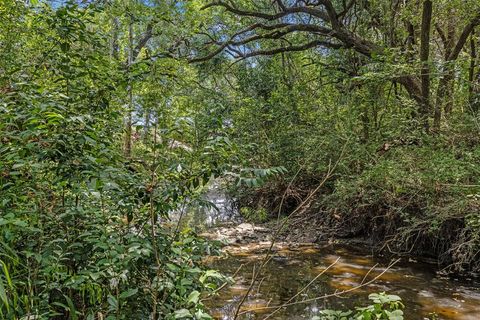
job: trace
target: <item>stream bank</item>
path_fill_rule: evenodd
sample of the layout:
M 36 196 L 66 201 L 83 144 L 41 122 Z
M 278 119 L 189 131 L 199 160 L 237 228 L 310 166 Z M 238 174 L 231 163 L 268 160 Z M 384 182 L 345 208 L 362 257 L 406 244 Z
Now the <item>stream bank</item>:
M 364 240 L 352 239 L 340 243 L 308 236 L 313 234 L 312 230 L 320 231 L 315 223 L 310 222 L 296 227 L 294 232 L 283 234 L 273 247 L 271 260 L 266 266 L 262 275 L 243 305 L 240 319 L 264 319 L 272 310 L 273 306 L 282 305 L 303 288 L 328 266 L 338 259 L 336 263 L 295 299 L 297 302 L 351 289 L 374 278 L 384 271 L 392 260 L 374 254 Z M 282 320 L 311 319 L 323 309 L 349 309 L 369 304 L 368 294 L 382 292 L 399 295 L 405 304 L 405 319 L 476 320 L 480 318 L 480 285 L 472 280 L 458 279 L 443 276 L 437 273 L 434 265 L 418 262 L 410 258 L 404 258 L 371 284 L 342 295 L 290 305 L 270 318 Z M 206 199 L 212 202 L 217 209 L 210 207 L 196 207 L 184 216 L 185 222 L 197 229 L 201 236 L 220 241 L 224 244 L 221 257 L 206 257 L 205 262 L 208 266 L 234 278 L 234 283 L 223 288 L 218 295 L 205 302 L 210 312 L 216 319 L 229 320 L 234 318 L 235 309 L 251 283 L 253 266 L 262 262 L 271 244 L 272 234 L 276 223 L 272 222 L 259 225 L 245 222 L 236 210 L 232 200 L 224 194 L 219 186 L 207 191 Z
M 242 307 L 240 319 L 262 319 L 272 312 L 274 306 L 282 305 L 303 288 L 315 277 L 338 259 L 338 261 L 301 294 L 295 301 L 309 300 L 328 294 L 349 290 L 371 280 L 384 271 L 391 261 L 385 258 L 375 256 L 364 246 L 357 244 L 281 242 L 273 246 L 271 259 L 264 269 L 263 275 L 255 286 Z M 385 292 L 400 295 L 405 305 L 405 319 L 477 320 L 480 316 L 480 295 L 479 284 L 441 276 L 436 273 L 432 265 L 418 262 L 411 259 L 404 259 L 391 268 L 369 285 L 341 295 L 288 306 L 270 318 L 282 320 L 293 319 L 311 319 L 323 309 L 349 309 L 370 304 L 367 296 L 371 293 Z M 262 262 L 271 244 L 270 233 L 266 227 L 245 223 L 237 225 L 220 226 L 202 234 L 206 237 L 222 241 L 226 244 L 223 249 L 224 254 L 220 257 L 209 257 L 206 261 L 209 267 L 216 269 L 234 279 L 234 283 L 223 289 L 217 297 L 206 301 L 212 315 L 217 319 L 228 320 L 233 319 L 236 308 L 243 295 L 246 293 L 251 282 L 253 266 Z

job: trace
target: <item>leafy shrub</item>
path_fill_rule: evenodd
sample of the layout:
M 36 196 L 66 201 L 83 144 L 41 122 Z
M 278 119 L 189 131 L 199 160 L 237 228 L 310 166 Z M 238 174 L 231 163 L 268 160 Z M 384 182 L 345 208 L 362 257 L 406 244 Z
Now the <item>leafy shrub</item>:
M 365 307 L 358 307 L 353 311 L 322 310 L 320 316 L 316 316 L 312 319 L 321 320 L 372 320 L 376 319 L 391 320 L 402 320 L 404 319 L 402 310 L 404 306 L 401 301 L 401 298 L 395 295 L 389 295 L 384 293 L 378 293 L 370 294 L 369 299 L 373 301 L 373 304 Z
M 240 214 L 248 221 L 260 223 L 266 222 L 268 219 L 268 213 L 266 209 L 264 208 L 254 209 L 247 207 L 244 207 L 240 208 Z
M 109 56 L 108 40 L 97 21 L 106 17 L 97 4 L 78 5 L 74 0 L 53 8 L 42 1 L 36 8 L 25 2 L 14 2 L 5 7 L 14 18 L 0 21 L 3 30 L 4 24 L 26 30 L 20 39 L 22 49 L 15 54 L 18 65 L 6 78 L 2 72 L 0 90 L 7 86 L 8 94 L 0 94 L 0 319 L 174 319 L 187 312 L 201 319 L 209 318 L 200 298 L 216 289 L 225 278 L 213 270 L 206 270 L 200 262 L 206 254 L 215 254 L 216 247 L 200 238 L 190 230 L 172 230 L 166 225 L 169 213 L 195 197 L 208 180 L 222 171 L 223 159 L 228 158 L 228 144 L 221 136 L 196 139 L 196 148 L 173 149 L 168 141 L 197 134 L 192 124 L 163 124 L 162 141 L 152 131 L 151 138 L 136 142 L 130 156 L 122 151 L 124 99 L 123 78 L 128 77 Z M 8 48 L 1 47 L 0 55 L 9 55 Z

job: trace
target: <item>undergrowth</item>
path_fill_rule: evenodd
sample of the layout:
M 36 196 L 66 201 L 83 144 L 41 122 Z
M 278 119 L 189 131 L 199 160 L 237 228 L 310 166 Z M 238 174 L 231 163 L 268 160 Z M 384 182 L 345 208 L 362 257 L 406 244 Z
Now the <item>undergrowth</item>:
M 318 232 L 317 239 L 326 239 L 330 237 L 366 237 L 374 241 L 375 247 L 384 252 L 397 255 L 421 256 L 438 261 L 439 267 L 448 272 L 476 274 L 480 272 L 479 250 L 480 246 L 480 144 L 475 126 L 465 126 L 461 129 L 433 137 L 422 135 L 408 138 L 415 143 L 405 143 L 406 139 L 398 139 L 385 147 L 386 142 L 379 141 L 366 144 L 359 141 L 350 142 L 348 154 L 342 158 L 333 177 L 303 212 L 301 216 L 293 217 L 288 233 L 295 233 L 294 229 L 315 224 L 317 229 L 304 232 Z M 321 179 L 321 171 L 306 171 L 316 163 L 308 162 L 307 168 L 303 170 L 288 189 L 288 179 L 292 179 L 292 173 L 283 181 L 278 179 L 256 189 L 243 191 L 240 203 L 254 208 L 258 205 L 269 208 L 271 217 L 276 217 L 281 202 L 283 202 L 283 214 L 290 212 L 313 190 Z M 338 151 L 322 157 L 338 157 Z

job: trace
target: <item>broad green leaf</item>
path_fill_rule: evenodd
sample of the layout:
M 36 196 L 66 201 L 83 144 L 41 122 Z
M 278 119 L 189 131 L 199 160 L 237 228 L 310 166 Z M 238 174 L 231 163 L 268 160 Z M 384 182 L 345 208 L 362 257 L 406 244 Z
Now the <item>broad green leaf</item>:
M 196 290 L 193 290 L 189 295 L 187 299 L 187 302 L 193 304 L 197 304 L 199 302 L 200 294 L 201 293 Z
M 138 289 L 136 288 L 134 289 L 130 289 L 121 293 L 119 296 L 120 299 L 125 299 L 134 295 L 138 292 Z
M 179 309 L 181 310 L 176 310 L 174 313 L 174 318 L 177 319 L 192 318 L 192 315 L 188 309 Z

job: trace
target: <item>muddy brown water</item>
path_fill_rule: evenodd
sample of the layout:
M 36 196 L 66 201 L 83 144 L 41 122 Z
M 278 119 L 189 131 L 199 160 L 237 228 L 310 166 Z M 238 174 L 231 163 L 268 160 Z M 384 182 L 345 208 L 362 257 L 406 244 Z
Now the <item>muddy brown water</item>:
M 313 278 L 338 259 L 336 263 L 295 299 L 296 302 L 350 289 L 368 281 L 381 273 L 388 266 L 390 261 L 374 257 L 363 250 L 344 245 L 278 245 L 270 262 L 265 268 L 262 275 L 243 306 L 240 319 L 263 319 L 275 309 L 267 308 L 284 304 L 306 286 Z M 480 285 L 475 283 L 438 277 L 430 265 L 406 261 L 398 263 L 369 285 L 340 296 L 304 303 L 300 303 L 289 306 L 277 313 L 269 319 L 311 319 L 323 309 L 348 309 L 369 304 L 368 296 L 370 293 L 383 292 L 400 296 L 405 304 L 405 319 L 431 319 L 480 320 Z M 240 265 L 244 265 L 234 278 L 235 283 L 223 289 L 217 297 L 206 302 L 212 316 L 218 319 L 227 320 L 232 319 L 239 302 L 251 283 L 253 265 L 262 261 L 267 246 L 254 243 L 226 248 L 229 254 L 224 257 L 211 259 L 208 265 L 228 275 L 233 275 Z
M 379 275 L 390 264 L 389 260 L 373 256 L 364 248 L 349 245 L 327 244 L 323 245 L 305 244 L 277 244 L 275 248 L 272 258 L 263 270 L 262 275 L 243 305 L 239 319 L 263 319 L 273 311 L 272 307 L 284 304 L 294 296 L 327 267 L 338 259 L 339 260 L 311 285 L 294 299 L 296 303 L 282 309 L 269 318 L 281 320 L 310 319 L 319 314 L 321 309 L 351 309 L 369 304 L 368 295 L 372 293 L 384 292 L 400 296 L 405 306 L 405 319 L 480 320 L 480 283 L 466 280 L 458 280 L 439 276 L 435 271 L 435 266 L 415 262 L 411 260 L 401 261 L 387 271 L 373 283 L 342 295 L 301 303 L 300 301 L 351 289 Z M 264 257 L 268 243 L 231 244 L 224 249 L 225 253 L 222 257 L 207 257 L 206 262 L 210 267 L 232 277 L 240 267 L 234 278 L 234 284 L 225 287 L 215 298 L 205 301 L 211 315 L 216 319 L 227 320 L 233 319 L 237 306 L 251 283 L 253 265 L 258 265 Z M 206 193 L 206 199 L 214 204 L 218 209 L 196 207 L 183 217 L 189 225 L 199 227 L 199 231 L 207 229 L 220 223 L 241 221 L 230 201 L 222 191 L 220 185 L 215 185 Z

